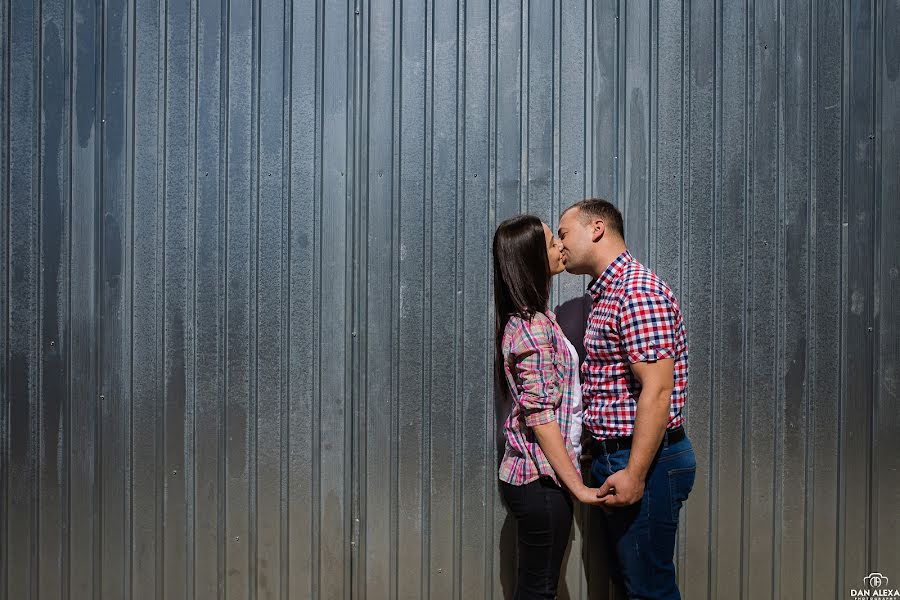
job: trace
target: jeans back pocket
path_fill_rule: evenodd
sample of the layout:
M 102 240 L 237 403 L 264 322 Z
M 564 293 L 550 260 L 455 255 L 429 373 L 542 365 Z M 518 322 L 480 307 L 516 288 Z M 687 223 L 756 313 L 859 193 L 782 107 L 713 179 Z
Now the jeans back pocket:
M 687 499 L 695 481 L 696 467 L 677 468 L 668 471 L 668 479 L 671 502 L 671 516 L 673 521 L 677 523 L 678 515 L 683 504 Z

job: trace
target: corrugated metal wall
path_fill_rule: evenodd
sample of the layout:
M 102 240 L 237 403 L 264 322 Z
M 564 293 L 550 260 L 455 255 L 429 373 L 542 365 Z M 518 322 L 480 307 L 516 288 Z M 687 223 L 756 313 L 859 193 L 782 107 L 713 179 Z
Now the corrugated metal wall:
M 677 558 L 686 599 L 845 598 L 871 570 L 900 581 L 900 172 L 900 4 L 894 0 L 615 1 L 575 2 L 470 0 L 325 2 L 25 0 L 2 3 L 0 330 L 3 344 L 0 587 L 3 598 L 500 598 L 512 594 L 514 532 L 495 491 L 497 405 L 492 380 L 490 238 L 498 221 L 527 210 L 553 223 L 562 208 L 588 194 L 614 198 L 625 211 L 629 246 L 672 284 L 686 309 L 692 354 L 688 424 L 698 455 L 698 480 L 684 517 Z M 610 597 L 599 520 L 579 513 L 561 597 Z M 577 339 L 585 280 L 563 275 L 553 297 Z

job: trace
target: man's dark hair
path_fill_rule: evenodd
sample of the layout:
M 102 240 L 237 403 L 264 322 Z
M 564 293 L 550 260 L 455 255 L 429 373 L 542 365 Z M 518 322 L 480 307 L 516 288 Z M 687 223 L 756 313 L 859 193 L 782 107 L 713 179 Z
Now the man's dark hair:
M 598 198 L 588 198 L 574 204 L 567 209 L 563 214 L 574 209 L 578 209 L 580 218 L 584 222 L 596 219 L 602 219 L 607 226 L 615 231 L 624 241 L 624 224 L 622 214 L 616 206 L 606 200 Z
M 537 312 L 546 312 L 549 297 L 551 276 L 543 224 L 538 217 L 530 215 L 520 215 L 507 220 L 500 224 L 494 235 L 493 248 L 494 283 L 497 324 L 501 334 L 510 316 L 517 315 L 529 321 Z

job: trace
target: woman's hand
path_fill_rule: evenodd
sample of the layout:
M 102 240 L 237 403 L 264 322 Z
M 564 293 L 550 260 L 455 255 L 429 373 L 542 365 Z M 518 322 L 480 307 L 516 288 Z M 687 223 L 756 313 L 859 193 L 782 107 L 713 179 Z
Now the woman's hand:
M 587 505 L 596 506 L 604 506 L 604 497 L 600 495 L 600 488 L 593 488 L 583 485 L 578 489 L 573 492 L 573 496 L 580 502 Z

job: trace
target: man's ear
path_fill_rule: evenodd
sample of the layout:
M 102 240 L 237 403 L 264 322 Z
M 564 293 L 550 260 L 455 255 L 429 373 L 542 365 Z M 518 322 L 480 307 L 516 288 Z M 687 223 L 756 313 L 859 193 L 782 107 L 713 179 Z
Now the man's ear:
M 600 219 L 596 219 L 592 224 L 592 241 L 596 243 L 604 236 L 605 232 L 605 225 L 604 221 Z

